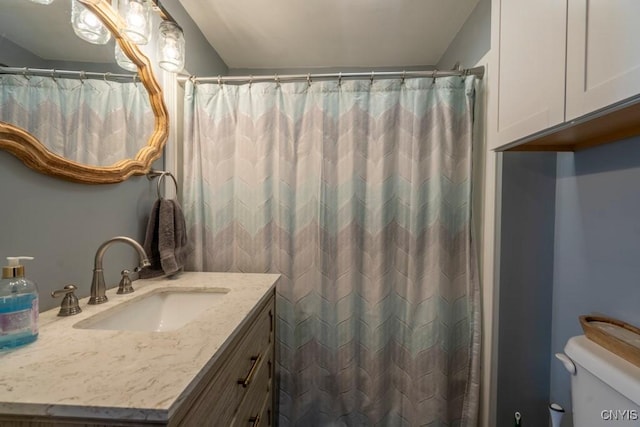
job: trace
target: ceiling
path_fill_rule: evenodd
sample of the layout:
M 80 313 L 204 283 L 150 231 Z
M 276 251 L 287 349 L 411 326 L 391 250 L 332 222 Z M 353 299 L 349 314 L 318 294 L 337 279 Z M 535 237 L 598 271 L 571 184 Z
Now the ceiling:
M 49 5 L 43 5 L 23 0 L 0 0 L 0 36 L 8 38 L 12 42 L 45 60 L 60 60 L 80 62 L 93 62 L 104 63 L 113 62 L 114 50 L 113 40 L 108 45 L 98 46 L 85 42 L 75 35 L 70 23 L 71 1 L 58 0 Z
M 373 67 L 435 65 L 439 60 L 479 0 L 200 0 L 179 0 L 182 5 L 229 68 L 299 68 L 324 67 Z
M 276 69 L 334 67 L 350 68 L 365 67 L 403 67 L 436 65 L 443 54 L 476 5 L 479 0 L 275 0 L 270 2 L 262 0 L 179 0 L 182 5 L 229 68 Z M 84 62 L 113 62 L 113 41 L 105 46 L 92 45 L 81 40 L 74 34 L 70 24 L 70 0 L 58 0 L 47 6 L 24 0 L 0 0 L 0 34 L 44 59 Z

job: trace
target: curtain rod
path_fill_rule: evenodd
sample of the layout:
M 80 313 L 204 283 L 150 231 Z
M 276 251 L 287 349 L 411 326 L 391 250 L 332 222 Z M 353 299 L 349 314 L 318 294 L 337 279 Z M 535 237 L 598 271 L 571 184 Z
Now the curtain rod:
M 114 79 L 129 79 L 134 81 L 138 80 L 138 74 L 130 74 L 91 72 L 68 70 L 48 69 L 44 69 L 25 67 L 16 67 L 0 66 L 0 74 L 21 74 L 25 76 L 29 75 L 51 77 L 63 77 L 67 76 L 72 77 L 76 77 L 80 79 L 93 78 Z
M 473 75 L 482 80 L 485 70 L 484 66 L 477 67 L 468 69 L 417 71 L 350 72 L 338 73 L 320 73 L 275 75 L 235 76 L 199 77 L 195 76 L 178 76 L 178 81 L 183 82 L 189 80 L 202 83 L 215 82 L 219 83 L 232 82 L 247 82 L 295 80 L 331 79 L 335 78 L 339 79 L 348 78 L 368 78 L 373 80 L 375 78 L 406 78 L 429 77 L 433 78 L 457 76 L 463 76 Z

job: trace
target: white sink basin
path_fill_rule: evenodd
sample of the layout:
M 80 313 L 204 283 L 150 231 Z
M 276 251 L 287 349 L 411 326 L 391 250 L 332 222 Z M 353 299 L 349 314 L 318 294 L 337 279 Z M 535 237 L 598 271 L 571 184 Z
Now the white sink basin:
M 210 308 L 225 302 L 225 296 L 230 290 L 226 288 L 167 288 L 156 290 L 98 314 L 75 324 L 73 328 L 86 329 L 140 331 L 170 331 L 178 329 L 191 321 Z M 113 304 L 112 299 L 106 304 Z

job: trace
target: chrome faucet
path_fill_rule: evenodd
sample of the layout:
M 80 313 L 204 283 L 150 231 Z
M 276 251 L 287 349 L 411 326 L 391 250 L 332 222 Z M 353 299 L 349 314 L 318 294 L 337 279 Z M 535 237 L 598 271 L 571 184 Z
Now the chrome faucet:
M 101 244 L 96 253 L 94 264 L 93 277 L 91 288 L 90 299 L 88 303 L 94 305 L 103 303 L 108 301 L 106 294 L 106 288 L 102 264 L 103 257 L 106 251 L 113 243 L 118 242 L 126 243 L 133 247 L 138 252 L 139 258 L 139 266 L 134 270 L 137 271 L 151 265 L 144 250 L 140 244 L 131 238 L 123 236 L 118 236 L 110 239 Z

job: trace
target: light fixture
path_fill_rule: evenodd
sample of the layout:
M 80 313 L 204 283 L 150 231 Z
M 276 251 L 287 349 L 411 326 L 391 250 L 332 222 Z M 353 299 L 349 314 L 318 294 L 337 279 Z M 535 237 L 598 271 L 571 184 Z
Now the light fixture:
M 133 72 L 137 72 L 138 68 L 122 50 L 120 47 L 118 42 L 116 40 L 115 47 L 115 59 L 118 65 L 119 66 L 124 69 Z
M 124 18 L 125 24 L 124 32 L 135 44 L 143 45 L 148 43 L 151 33 L 151 17 L 150 15 L 151 9 L 147 0 L 119 0 L 119 13 Z
M 185 42 L 182 30 L 175 22 L 166 20 L 161 22 L 159 29 L 158 51 L 159 65 L 164 70 L 174 73 L 179 73 L 184 68 L 185 58 Z
M 177 74 L 183 70 L 185 63 L 185 41 L 183 32 L 181 28 L 161 4 L 159 0 L 119 0 L 117 8 L 125 25 L 121 30 L 125 39 L 139 45 L 148 43 L 151 36 L 151 10 L 157 13 L 161 19 L 157 43 L 157 56 L 161 69 Z M 98 4 L 102 0 L 72 0 L 72 16 L 71 20 L 74 31 L 79 37 L 91 43 L 98 44 L 105 44 L 111 39 L 111 33 L 102 23 L 100 19 L 82 3 Z M 139 69 L 124 53 L 116 41 L 114 56 L 119 66 L 127 70 L 135 72 Z M 50 2 L 54 0 L 30 0 L 37 2 Z
M 105 27 L 97 16 L 83 5 L 79 0 L 72 0 L 72 12 L 71 21 L 73 29 L 76 35 L 88 42 L 94 44 L 105 44 L 111 39 L 111 32 Z
M 54 0 L 31 0 L 32 2 L 40 4 L 47 5 L 51 4 Z

